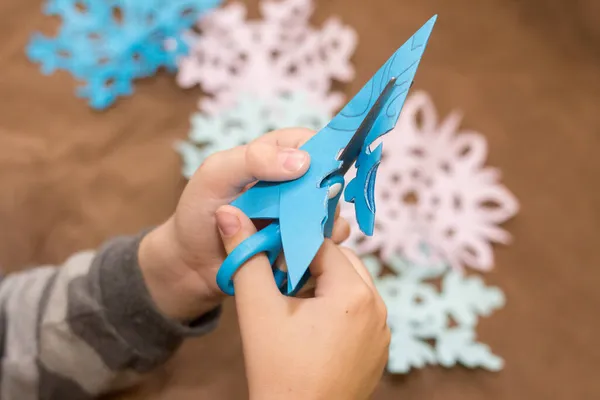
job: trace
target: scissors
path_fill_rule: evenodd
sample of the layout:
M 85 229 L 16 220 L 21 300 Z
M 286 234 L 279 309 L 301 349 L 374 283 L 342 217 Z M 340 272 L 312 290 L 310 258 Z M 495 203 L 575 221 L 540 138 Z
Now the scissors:
M 297 294 L 310 277 L 309 265 L 326 237 L 331 237 L 336 209 L 345 187 L 345 175 L 353 165 L 357 170 L 356 177 L 348 183 L 344 195 L 347 202 L 353 203 L 360 229 L 369 235 L 373 232 L 375 209 L 374 193 L 376 172 L 381 159 L 382 144 L 370 149 L 376 139 L 394 129 L 436 19 L 435 15 L 415 33 L 377 72 L 344 108 L 322 129 L 300 148 L 310 153 L 311 163 L 307 172 L 296 180 L 284 182 L 271 182 L 259 181 L 230 204 L 241 209 L 250 219 L 272 221 L 267 226 L 241 243 L 226 257 L 217 274 L 217 284 L 225 294 L 234 295 L 233 276 L 250 258 L 260 253 L 265 253 L 271 265 L 275 281 L 281 293 L 290 296 Z M 287 271 L 277 268 L 276 261 L 283 254 Z

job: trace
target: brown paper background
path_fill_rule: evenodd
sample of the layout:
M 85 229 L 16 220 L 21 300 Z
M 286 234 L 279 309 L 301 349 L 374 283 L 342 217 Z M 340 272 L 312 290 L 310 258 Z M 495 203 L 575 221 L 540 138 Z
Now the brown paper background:
M 452 0 L 320 0 L 315 18 L 317 22 L 334 13 L 359 31 L 360 41 L 354 58 L 358 78 L 344 90 L 352 95 L 399 45 L 435 12 L 440 16 L 414 85 L 431 93 L 441 115 L 457 107 L 465 113 L 464 127 L 485 133 L 491 150 L 489 164 L 501 168 L 505 184 L 519 197 L 522 212 L 505 226 L 515 235 L 514 245 L 496 250 L 496 269 L 485 278 L 505 289 L 508 306 L 480 324 L 480 337 L 507 361 L 502 373 L 434 368 L 413 372 L 404 377 L 384 377 L 374 399 L 600 399 L 598 329 L 600 325 L 600 187 L 600 118 L 597 114 L 600 102 L 600 3 L 594 0 Z M 58 263 L 77 250 L 96 246 L 112 235 L 135 232 L 169 216 L 185 183 L 180 176 L 179 158 L 171 148 L 172 140 L 185 137 L 199 91 L 177 89 L 173 77 L 165 75 L 137 82 L 135 96 L 121 100 L 107 112 L 95 112 L 73 95 L 75 83 L 65 72 L 46 77 L 24 57 L 24 47 L 32 30 L 51 31 L 52 22 L 40 14 L 40 0 L 1 0 L 0 9 L 0 264 L 8 271 L 42 263 Z M 239 337 L 232 303 L 228 303 L 222 325 L 212 336 L 187 343 L 170 364 L 130 399 L 243 399 L 247 397 Z

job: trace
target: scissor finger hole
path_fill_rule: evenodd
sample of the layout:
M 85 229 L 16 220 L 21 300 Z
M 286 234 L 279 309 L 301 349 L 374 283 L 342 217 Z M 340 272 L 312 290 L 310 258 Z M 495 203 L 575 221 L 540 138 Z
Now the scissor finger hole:
M 277 285 L 279 289 L 283 292 L 287 285 L 287 264 L 283 252 L 278 255 L 278 256 L 274 263 L 272 268 L 274 277 Z
M 257 231 L 260 231 L 270 225 L 274 220 L 272 219 L 252 219 L 252 221 Z

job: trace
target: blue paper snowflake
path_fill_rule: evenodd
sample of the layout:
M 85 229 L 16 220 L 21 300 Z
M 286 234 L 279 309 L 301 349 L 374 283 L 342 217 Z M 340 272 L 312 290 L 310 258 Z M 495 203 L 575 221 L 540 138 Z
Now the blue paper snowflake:
M 438 365 L 449 367 L 459 364 L 472 368 L 479 367 L 494 371 L 501 370 L 504 361 L 492 353 L 489 347 L 475 340 L 477 322 L 480 316 L 487 316 L 495 309 L 503 307 L 505 299 L 501 290 L 495 287 L 487 287 L 479 276 L 467 276 L 444 265 L 418 265 L 399 258 L 394 258 L 389 265 L 394 274 L 381 276 L 382 267 L 378 259 L 368 255 L 364 260 L 388 309 L 388 321 L 392 334 L 388 366 L 388 371 L 392 373 L 407 373 L 413 368 L 421 368 L 427 365 Z M 433 280 L 441 279 L 441 289 L 437 288 Z
M 27 48 L 27 55 L 33 61 L 41 64 L 43 74 L 50 74 L 59 69 L 69 71 L 74 77 L 86 83 L 76 91 L 79 96 L 87 99 L 93 108 L 104 109 L 113 103 L 119 96 L 131 95 L 133 91 L 132 80 L 153 75 L 161 66 L 173 72 L 178 57 L 187 53 L 188 49 L 182 34 L 198 19 L 199 15 L 219 5 L 222 0 L 49 0 L 45 9 L 45 14 L 58 16 L 63 20 L 57 37 L 50 38 L 38 33 L 34 34 Z

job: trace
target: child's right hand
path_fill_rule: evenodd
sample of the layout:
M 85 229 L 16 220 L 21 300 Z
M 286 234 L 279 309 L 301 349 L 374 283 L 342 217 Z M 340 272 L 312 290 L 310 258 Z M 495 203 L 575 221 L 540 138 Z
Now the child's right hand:
M 353 253 L 326 239 L 310 268 L 316 280 L 315 297 L 307 299 L 282 296 L 275 284 L 269 262 L 264 255 L 258 255 L 246 263 L 234 277 L 237 307 L 242 338 L 251 399 L 267 400 L 274 399 L 306 400 L 325 399 L 365 399 L 370 396 L 381 376 L 387 360 L 390 332 L 386 322 L 386 308 L 363 264 Z M 216 213 L 218 226 L 226 225 L 226 229 L 221 229 L 221 235 L 228 253 L 256 231 L 250 220 L 237 208 L 223 205 Z

